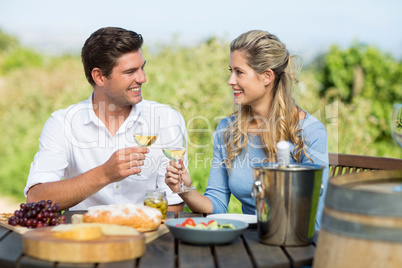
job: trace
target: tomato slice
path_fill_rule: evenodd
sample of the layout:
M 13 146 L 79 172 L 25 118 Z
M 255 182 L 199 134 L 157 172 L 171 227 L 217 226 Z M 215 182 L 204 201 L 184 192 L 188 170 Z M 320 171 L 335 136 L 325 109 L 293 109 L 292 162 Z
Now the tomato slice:
M 183 226 L 187 225 L 194 226 L 195 226 L 195 223 L 193 219 L 189 218 L 188 218 L 183 222 Z
M 207 224 L 203 222 L 198 223 L 201 224 L 205 226 L 207 226 Z
M 215 220 L 210 220 L 207 225 L 211 225 L 210 224 L 215 222 Z

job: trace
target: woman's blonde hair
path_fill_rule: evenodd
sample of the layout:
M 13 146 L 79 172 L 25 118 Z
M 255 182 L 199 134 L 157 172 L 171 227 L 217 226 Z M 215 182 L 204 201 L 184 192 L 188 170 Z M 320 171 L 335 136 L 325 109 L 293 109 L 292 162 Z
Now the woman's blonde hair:
M 266 156 L 265 162 L 276 162 L 276 143 L 282 140 L 291 141 L 295 146 L 292 156 L 299 163 L 302 152 L 307 155 L 304 148 L 305 144 L 303 131 L 298 129 L 300 108 L 296 104 L 292 96 L 292 88 L 298 82 L 296 75 L 300 69 L 296 56 L 290 56 L 286 47 L 276 36 L 264 31 L 254 30 L 242 34 L 230 43 L 230 49 L 231 53 L 235 51 L 242 52 L 245 57 L 248 64 L 256 73 L 261 74 L 270 68 L 275 75 L 272 94 L 272 101 L 269 112 L 266 118 L 263 118 L 263 130 L 260 137 Z M 223 139 L 227 152 L 227 157 L 225 163 L 231 171 L 231 165 L 235 158 L 241 154 L 246 149 L 249 138 L 247 134 L 249 125 L 255 121 L 250 105 L 239 105 L 237 110 L 230 117 L 230 121 L 227 128 L 223 133 Z

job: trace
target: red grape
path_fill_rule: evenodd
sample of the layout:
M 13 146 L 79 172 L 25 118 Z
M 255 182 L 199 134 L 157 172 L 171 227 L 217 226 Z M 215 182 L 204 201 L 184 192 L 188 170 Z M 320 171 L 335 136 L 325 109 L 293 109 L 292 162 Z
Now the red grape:
M 38 202 L 26 203 L 20 203 L 20 209 L 15 211 L 13 216 L 9 217 L 8 223 L 13 226 L 21 225 L 31 229 L 32 228 L 46 227 L 50 225 L 54 226 L 65 222 L 65 215 L 58 216 L 60 207 L 59 203 L 52 204 L 52 200 L 42 200 Z

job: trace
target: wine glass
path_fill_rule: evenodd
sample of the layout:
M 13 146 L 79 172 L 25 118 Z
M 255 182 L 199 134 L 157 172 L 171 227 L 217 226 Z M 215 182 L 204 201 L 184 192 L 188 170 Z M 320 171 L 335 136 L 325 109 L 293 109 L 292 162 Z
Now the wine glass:
M 391 131 L 393 139 L 401 148 L 402 146 L 402 103 L 398 103 L 393 105 L 393 111 L 391 121 Z M 402 185 L 398 185 L 393 188 L 394 193 L 395 192 L 402 192 Z
M 391 122 L 391 130 L 392 136 L 395 142 L 401 147 L 402 147 L 402 103 L 401 103 L 394 104 Z
M 152 145 L 156 140 L 158 138 L 160 122 L 160 117 L 156 114 L 144 111 L 141 111 L 138 116 L 134 123 L 133 136 L 135 141 L 139 146 L 144 147 L 148 147 Z M 145 180 L 148 178 L 137 172 L 137 176 L 133 176 L 130 178 L 137 180 Z
M 187 146 L 186 137 L 185 133 L 180 125 L 172 125 L 161 130 L 160 140 L 163 152 L 165 156 L 174 161 L 178 162 L 182 159 L 185 154 Z M 196 188 L 192 187 L 185 186 L 182 180 L 182 176 L 179 174 L 180 187 L 176 193 L 184 193 L 189 191 Z

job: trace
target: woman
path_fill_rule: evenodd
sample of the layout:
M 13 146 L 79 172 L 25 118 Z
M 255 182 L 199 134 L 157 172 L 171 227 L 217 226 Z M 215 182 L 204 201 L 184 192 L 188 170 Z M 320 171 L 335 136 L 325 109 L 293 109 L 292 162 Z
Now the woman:
M 322 123 L 296 105 L 291 93 L 293 87 L 297 81 L 293 72 L 297 70 L 294 56 L 290 56 L 285 46 L 276 36 L 264 31 L 253 30 L 242 34 L 230 44 L 230 67 L 231 75 L 227 83 L 233 88 L 234 103 L 238 105 L 237 111 L 220 122 L 214 135 L 213 160 L 209 177 L 208 186 L 204 196 L 194 190 L 180 195 L 191 210 L 204 213 L 226 213 L 231 193 L 242 203 L 242 209 L 244 214 L 255 214 L 255 201 L 251 196 L 253 179 L 251 163 L 264 161 L 276 162 L 276 143 L 282 140 L 290 141 L 291 163 L 312 163 L 326 166 L 323 173 L 323 185 L 325 190 L 328 179 L 327 133 Z M 165 181 L 172 190 L 177 190 L 179 186 L 178 175 L 182 174 L 185 185 L 191 185 L 191 178 L 183 166 L 171 161 L 165 176 Z M 323 209 L 325 194 L 320 197 L 316 223 L 316 229 L 320 228 L 321 213 Z

